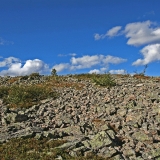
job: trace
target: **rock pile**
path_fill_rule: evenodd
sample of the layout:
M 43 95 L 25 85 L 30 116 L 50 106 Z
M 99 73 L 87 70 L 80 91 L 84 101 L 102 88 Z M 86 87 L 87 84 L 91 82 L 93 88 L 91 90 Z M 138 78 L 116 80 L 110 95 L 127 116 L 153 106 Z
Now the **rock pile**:
M 132 77 L 115 77 L 117 85 L 111 88 L 104 87 L 102 88 L 95 85 L 89 81 L 79 81 L 70 77 L 65 80 L 72 82 L 83 83 L 84 87 L 80 90 L 76 90 L 72 88 L 54 88 L 60 93 L 60 97 L 55 100 L 49 99 L 43 100 L 40 104 L 35 105 L 28 109 L 8 109 L 1 101 L 0 116 L 0 142 L 3 143 L 12 138 L 17 137 L 25 138 L 34 137 L 38 139 L 45 137 L 57 139 L 66 139 L 68 142 L 59 147 L 61 148 L 69 149 L 72 156 L 77 156 L 76 152 L 80 151 L 85 155 L 91 152 L 93 152 L 102 157 L 117 160 L 123 159 L 126 160 L 130 159 L 135 160 L 139 160 L 160 159 L 160 81 L 151 78 L 145 80 Z

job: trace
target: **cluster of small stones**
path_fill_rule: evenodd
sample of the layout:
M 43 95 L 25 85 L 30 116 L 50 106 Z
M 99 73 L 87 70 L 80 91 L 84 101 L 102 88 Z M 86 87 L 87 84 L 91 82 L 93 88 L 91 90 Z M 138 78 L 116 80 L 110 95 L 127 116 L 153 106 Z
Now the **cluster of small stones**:
M 130 160 L 139 160 L 160 159 L 160 81 L 150 78 L 145 80 L 132 77 L 114 77 L 117 85 L 111 88 L 103 87 L 99 87 L 89 81 L 78 80 L 68 76 L 65 81 L 75 82 L 84 84 L 84 87 L 79 90 L 71 88 L 54 88 L 60 93 L 60 97 L 55 100 L 49 99 L 43 100 L 40 104 L 35 105 L 28 109 L 15 109 L 7 108 L 1 101 L 0 126 L 0 142 L 4 143 L 10 139 L 15 137 L 26 138 L 34 137 L 38 139 L 45 137 L 53 139 L 64 139 L 68 142 L 58 147 L 64 149 L 68 149 L 71 156 L 76 157 L 78 152 L 83 153 L 85 157 L 88 153 L 93 152 L 105 158 L 111 158 L 114 160 Z
M 5 86 L 18 85 L 23 84 L 21 85 L 26 84 L 31 85 L 40 83 L 44 83 L 46 81 L 47 77 L 47 76 L 40 75 L 38 76 L 30 76 L 14 77 L 14 78 L 9 76 L 1 77 L 0 78 L 0 86 L 3 86 L 1 85 Z M 12 80 L 15 79 L 15 81 Z

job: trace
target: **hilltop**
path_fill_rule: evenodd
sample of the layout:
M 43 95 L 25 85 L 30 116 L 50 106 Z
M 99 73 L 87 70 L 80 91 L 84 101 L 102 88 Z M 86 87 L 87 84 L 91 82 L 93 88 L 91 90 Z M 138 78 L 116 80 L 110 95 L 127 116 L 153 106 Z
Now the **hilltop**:
M 88 74 L 61 76 L 42 76 L 37 74 L 33 74 L 29 76 L 13 77 L 0 77 L 0 96 L 1 100 L 0 115 L 0 159 L 28 159 L 32 157 L 32 159 L 62 160 L 75 159 L 97 160 L 110 159 L 114 160 L 125 159 L 139 160 L 146 159 L 160 159 L 160 82 L 160 77 L 149 77 L 142 75 L 137 75 L 133 76 L 127 75 L 110 75 L 106 74 L 102 75 Z

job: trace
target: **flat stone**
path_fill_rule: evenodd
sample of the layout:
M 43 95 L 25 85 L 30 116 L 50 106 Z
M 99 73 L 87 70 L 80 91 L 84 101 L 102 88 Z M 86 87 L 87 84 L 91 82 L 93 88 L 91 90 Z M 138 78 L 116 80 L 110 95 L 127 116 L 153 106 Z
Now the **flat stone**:
M 141 131 L 140 131 L 133 133 L 132 137 L 136 139 L 137 140 L 142 142 L 151 140 L 151 139 L 148 135 Z
M 140 87 L 144 85 L 141 83 L 139 84 L 137 84 L 136 87 Z
M 105 131 L 103 131 L 99 132 L 99 133 L 95 135 L 93 139 L 89 141 L 90 144 L 92 149 L 98 149 L 102 147 L 108 146 L 112 144 L 112 142 L 109 137 Z

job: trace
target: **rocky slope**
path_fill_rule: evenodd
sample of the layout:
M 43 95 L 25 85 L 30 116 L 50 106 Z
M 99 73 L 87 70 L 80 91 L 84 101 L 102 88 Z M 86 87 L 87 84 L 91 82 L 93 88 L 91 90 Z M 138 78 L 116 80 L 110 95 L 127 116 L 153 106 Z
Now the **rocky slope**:
M 55 100 L 49 99 L 43 100 L 40 104 L 35 105 L 28 109 L 10 109 L 3 105 L 3 102 L 0 103 L 0 142 L 4 143 L 10 139 L 16 137 L 26 138 L 30 137 L 34 137 L 38 139 L 42 137 L 47 137 L 55 139 L 66 139 L 68 142 L 59 147 L 70 150 L 70 155 L 75 156 L 78 151 L 80 151 L 85 155 L 91 152 L 93 152 L 105 158 L 111 158 L 115 160 L 126 160 L 130 159 L 134 160 L 151 159 L 160 159 L 160 81 L 154 78 L 144 79 L 139 79 L 132 77 L 115 76 L 115 80 L 117 85 L 111 88 L 103 87 L 99 87 L 87 80 L 78 80 L 71 77 L 66 77 L 66 81 L 83 84 L 83 88 L 78 90 L 71 88 L 53 88 L 60 93 L 60 97 Z M 1 79 L 1 84 L 6 83 Z

